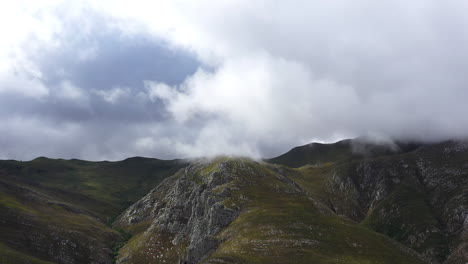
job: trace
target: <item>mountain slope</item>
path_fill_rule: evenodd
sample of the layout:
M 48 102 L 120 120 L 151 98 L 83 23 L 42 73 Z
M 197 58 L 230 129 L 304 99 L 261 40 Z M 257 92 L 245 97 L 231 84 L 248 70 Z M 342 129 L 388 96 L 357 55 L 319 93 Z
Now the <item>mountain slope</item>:
M 78 160 L 56 160 L 41 158 L 28 162 L 0 161 L 0 263 L 112 263 L 115 256 L 117 263 L 316 263 L 411 263 L 464 264 L 468 262 L 468 143 L 451 141 L 433 144 L 408 144 L 376 145 L 359 140 L 344 141 L 333 144 L 314 144 L 297 148 L 275 159 L 263 162 L 242 158 L 199 159 L 191 162 L 133 158 L 118 162 L 90 162 Z M 116 217 L 113 226 L 107 225 Z
M 191 165 L 184 170 L 167 179 L 140 201 L 131 207 L 118 218 L 116 225 L 134 233 L 133 238 L 121 250 L 118 263 L 149 263 L 154 260 L 163 263 L 425 263 L 413 251 L 346 218 L 338 216 L 322 204 L 313 200 L 294 182 L 284 175 L 281 167 L 242 159 L 221 158 L 211 162 L 201 161 Z
M 371 229 L 384 234 L 412 248 L 435 263 L 465 263 L 468 259 L 468 241 L 467 237 L 468 229 L 468 144 L 461 142 L 446 142 L 444 143 L 422 146 L 415 151 L 379 157 L 317 165 L 304 166 L 290 173 L 291 177 L 313 197 L 323 202 L 336 213 L 347 217 Z
M 0 263 L 64 263 L 112 263 L 112 246 L 123 239 L 122 235 L 105 224 L 165 178 L 184 166 L 185 162 L 138 158 L 133 158 L 118 162 L 91 162 L 76 160 L 56 160 L 44 158 L 39 158 L 29 162 L 0 161 Z
M 42 263 L 38 260 L 49 261 L 55 263 L 110 263 L 111 245 L 121 239 L 119 233 L 113 230 L 92 216 L 69 204 L 58 201 L 50 196 L 10 182 L 2 180 L 0 184 L 0 255 L 1 263 L 25 263 L 29 260 L 33 263 Z
M 312 164 L 322 164 L 330 162 L 342 162 L 351 160 L 391 155 L 402 153 L 410 152 L 418 148 L 423 145 L 419 143 L 408 143 L 402 142 L 381 144 L 370 141 L 365 138 L 359 138 L 355 139 L 349 139 L 329 144 L 313 143 L 293 148 L 289 151 L 277 157 L 264 160 L 270 163 L 279 164 L 290 167 L 299 167 Z

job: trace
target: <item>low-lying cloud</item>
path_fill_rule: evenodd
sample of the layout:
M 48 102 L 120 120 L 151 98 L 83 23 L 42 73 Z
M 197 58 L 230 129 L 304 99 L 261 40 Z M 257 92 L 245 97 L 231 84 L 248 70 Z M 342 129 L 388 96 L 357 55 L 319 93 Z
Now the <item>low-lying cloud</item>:
M 22 21 L 33 21 L 33 27 L 28 25 L 12 38 L 6 35 L 0 54 L 0 132 L 4 135 L 0 153 L 3 157 L 26 158 L 43 155 L 92 159 L 118 159 L 135 155 L 153 156 L 165 158 L 227 154 L 267 157 L 279 154 L 294 146 L 312 141 L 331 141 L 347 137 L 368 136 L 408 140 L 443 140 L 468 136 L 466 63 L 468 59 L 468 19 L 463 12 L 468 5 L 460 1 L 399 1 L 343 0 L 322 2 L 300 1 L 277 2 L 269 1 L 163 1 L 150 4 L 146 1 L 104 1 L 74 2 L 52 1 L 49 7 L 32 8 L 33 12 L 15 9 Z

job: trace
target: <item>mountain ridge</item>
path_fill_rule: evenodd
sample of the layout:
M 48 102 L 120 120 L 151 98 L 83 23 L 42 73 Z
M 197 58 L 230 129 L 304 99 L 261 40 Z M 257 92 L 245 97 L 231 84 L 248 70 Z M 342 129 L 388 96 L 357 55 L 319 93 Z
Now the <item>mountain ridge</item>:
M 382 142 L 362 137 L 354 139 L 348 139 L 342 140 L 332 143 L 317 143 L 315 142 L 295 147 L 279 156 L 263 160 L 270 163 L 280 164 L 290 167 L 300 167 L 308 164 L 317 163 L 335 162 L 361 158 L 368 158 L 370 157 L 391 155 L 410 152 L 430 143 L 403 141 L 386 141 Z
M 468 243 L 468 143 L 449 141 L 431 144 L 399 143 L 390 147 L 349 140 L 332 144 L 314 144 L 310 153 L 310 144 L 298 147 L 276 158 L 256 161 L 245 158 L 219 157 L 220 158 L 169 161 L 147 158 L 135 157 L 116 162 L 95 162 L 40 158 L 28 162 L 0 161 L 0 204 L 2 231 L 10 235 L 0 237 L 0 260 L 5 263 L 14 263 L 20 260 L 25 263 L 100 263 L 147 263 L 158 260 L 162 263 L 329 263 L 426 263 L 463 264 L 467 261 Z M 43 239 L 35 244 L 33 239 L 26 243 L 11 231 L 14 219 L 24 219 L 41 228 L 31 229 Z M 41 212 L 70 219 L 72 224 L 61 223 L 51 218 L 40 218 Z M 90 249 L 99 244 L 104 250 L 98 255 Z M 16 233 L 31 230 L 20 224 L 16 226 Z M 59 258 L 47 254 L 39 248 L 46 248 Z M 89 232 L 92 227 L 95 236 L 86 237 Z M 58 235 L 47 239 L 46 232 Z M 82 256 L 74 255 L 71 247 Z M 279 252 L 273 256 L 267 252 Z M 21 237 L 29 237 L 23 232 Z

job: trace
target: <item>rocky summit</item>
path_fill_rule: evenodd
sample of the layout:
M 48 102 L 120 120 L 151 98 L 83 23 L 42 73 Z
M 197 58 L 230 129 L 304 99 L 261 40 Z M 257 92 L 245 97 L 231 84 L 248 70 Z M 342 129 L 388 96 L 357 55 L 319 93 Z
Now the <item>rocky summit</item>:
M 57 160 L 41 158 L 28 162 L 0 161 L 0 263 L 133 263 L 137 264 L 154 263 L 188 264 L 203 263 L 277 263 L 390 264 L 403 263 L 468 264 L 468 143 L 455 141 L 426 144 L 410 143 L 374 144 L 361 139 L 341 141 L 333 144 L 310 144 L 296 148 L 276 158 L 265 160 L 229 157 L 206 159 L 165 161 L 145 158 L 133 158 L 118 162 L 92 162 L 77 160 Z

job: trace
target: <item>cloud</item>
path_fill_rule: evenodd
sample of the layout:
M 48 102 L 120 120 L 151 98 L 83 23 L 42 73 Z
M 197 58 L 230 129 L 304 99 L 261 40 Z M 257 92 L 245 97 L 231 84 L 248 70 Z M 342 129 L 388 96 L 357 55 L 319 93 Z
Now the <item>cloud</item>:
M 290 147 L 315 140 L 330 141 L 339 138 L 366 135 L 412 140 L 442 140 L 450 138 L 465 138 L 468 134 L 468 120 L 463 116 L 468 107 L 464 102 L 468 92 L 464 71 L 468 57 L 466 50 L 468 20 L 461 12 L 466 6 L 458 1 L 439 2 L 435 1 L 380 1 L 363 1 L 321 2 L 300 1 L 276 3 L 265 1 L 200 1 L 196 3 L 176 2 L 172 6 L 153 7 L 171 15 L 165 28 L 156 21 L 157 16 L 142 15 L 139 19 L 152 27 L 154 33 L 195 52 L 203 62 L 214 67 L 214 71 L 199 71 L 180 85 L 170 87 L 162 83 L 152 84 L 152 96 L 161 98 L 174 119 L 182 127 L 193 119 L 204 117 L 204 124 L 198 133 L 199 138 L 187 146 L 188 153 L 202 154 L 223 153 L 276 155 Z M 211 129 L 217 132 L 208 136 L 206 131 Z M 220 146 L 213 149 L 209 143 Z
M 101 0 L 97 1 L 51 1 L 45 6 L 30 5 L 12 6 L 10 11 L 3 11 L 6 21 L 18 24 L 18 33 L 0 25 L 5 32 L 0 48 L 0 85 L 0 104 L 1 127 L 8 137 L 27 143 L 14 146 L 0 142 L 5 153 L 20 152 L 23 158 L 36 155 L 71 156 L 92 159 L 145 155 L 165 158 L 225 154 L 271 157 L 295 146 L 313 141 L 331 141 L 344 138 L 370 135 L 374 137 L 428 141 L 468 137 L 467 103 L 468 91 L 465 69 L 468 58 L 468 19 L 462 11 L 468 9 L 468 4 L 460 1 L 391 0 L 281 1 L 252 0 L 220 1 L 207 0 L 191 1 L 142 1 Z M 32 127 L 48 141 L 43 145 L 34 137 L 22 139 Z M 30 120 L 23 126 L 12 122 L 11 115 L 18 120 Z M 54 134 L 54 127 L 67 127 L 60 136 Z M 65 142 L 68 134 L 75 138 L 73 145 Z M 23 151 L 32 147 L 35 151 L 26 155 Z
M 197 155 L 226 153 L 259 157 L 264 154 L 258 148 L 259 144 L 277 144 L 282 146 L 311 140 L 313 136 L 329 139 L 347 133 L 348 123 L 357 118 L 347 111 L 357 108 L 360 102 L 353 88 L 328 79 L 322 79 L 315 76 L 301 64 L 283 59 L 278 59 L 265 54 L 254 57 L 231 59 L 214 72 L 199 71 L 177 88 L 158 83 L 151 83 L 151 95 L 162 99 L 173 118 L 181 127 L 203 115 L 203 127 L 193 145 L 182 147 Z M 329 106 L 332 101 L 335 107 L 323 113 L 321 111 Z
M 16 24 L 19 32 L 2 31 L 0 54 L 0 130 L 2 136 L 0 143 L 0 158 L 30 159 L 40 156 L 92 159 L 121 159 L 135 155 L 167 158 L 176 156 L 170 145 L 163 146 L 160 140 L 157 147 L 151 148 L 141 146 L 142 139 L 177 134 L 171 131 L 176 129 L 164 120 L 167 114 L 159 100 L 151 100 L 144 86 L 145 78 L 176 85 L 197 69 L 199 63 L 189 52 L 171 47 L 161 39 L 141 32 L 127 33 L 114 25 L 122 22 L 107 14 L 93 9 L 91 5 L 83 1 L 52 1 L 39 6 L 30 1 L 23 1 L 4 7 L 0 12 L 10 15 L 2 18 L 2 26 Z
M 32 77 L 28 76 L 24 76 L 24 75 L 20 73 L 10 72 L 0 72 L 0 93 L 15 93 L 24 95 L 29 97 L 40 98 L 48 95 L 49 91 L 47 87 L 39 79 Z
M 68 80 L 64 80 L 60 85 L 58 90 L 56 93 L 58 96 L 65 99 L 74 100 L 78 101 L 79 100 L 86 100 L 86 96 L 82 90 L 74 85 L 69 81 Z
M 129 96 L 130 92 L 130 88 L 117 87 L 115 87 L 109 90 L 96 90 L 95 93 L 96 94 L 100 96 L 106 101 L 110 103 L 117 103 L 120 99 L 124 97 Z

